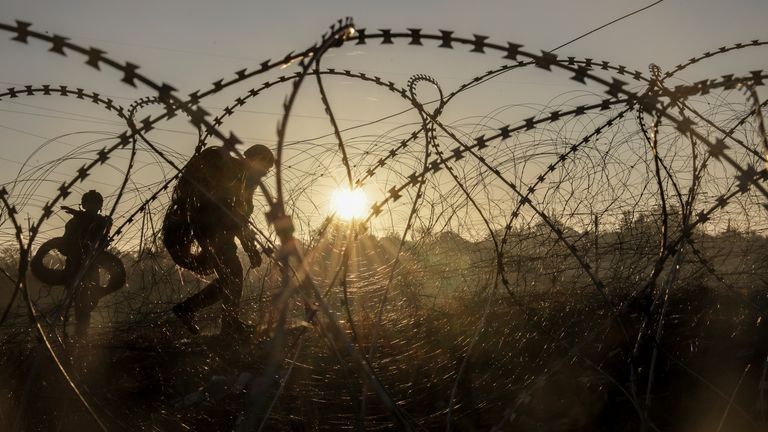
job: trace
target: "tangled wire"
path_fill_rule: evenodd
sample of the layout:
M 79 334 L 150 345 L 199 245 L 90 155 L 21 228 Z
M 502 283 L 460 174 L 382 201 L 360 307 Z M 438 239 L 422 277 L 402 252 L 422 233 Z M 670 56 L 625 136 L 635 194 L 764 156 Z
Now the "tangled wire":
M 768 301 L 765 269 L 768 142 L 758 90 L 768 76 L 761 69 L 687 83 L 679 76 L 690 68 L 712 58 L 762 50 L 766 42 L 754 40 L 705 53 L 667 71 L 651 64 L 650 75 L 608 62 L 527 51 L 519 43 L 493 43 L 486 36 L 459 37 L 448 31 L 366 31 L 340 19 L 312 47 L 239 71 L 183 98 L 171 84 L 154 82 L 131 63 L 112 60 L 101 49 L 81 47 L 64 37 L 34 30 L 29 23 L 0 24 L 19 43 L 44 42 L 51 52 L 82 61 L 92 69 L 119 71 L 124 84 L 150 91 L 126 108 L 94 91 L 49 84 L 9 88 L 0 100 L 47 96 L 92 103 L 116 115 L 124 129 L 71 149 L 59 158 L 33 167 L 31 159 L 0 192 L 4 254 L 3 269 L 2 358 L 9 395 L 0 402 L 0 418 L 15 430 L 83 427 L 105 430 L 162 430 L 226 428 L 240 431 L 309 429 L 506 430 L 620 429 L 625 430 L 758 430 L 768 424 L 768 351 L 763 316 Z M 264 329 L 263 337 L 232 346 L 211 334 L 189 340 L 169 313 L 170 306 L 205 281 L 176 266 L 158 239 L 174 186 L 188 159 L 213 144 L 241 157 L 241 138 L 220 128 L 231 117 L 276 92 L 285 97 L 273 147 L 276 157 L 274 178 L 258 185 L 267 221 L 251 219 L 268 264 L 247 273 L 244 315 Z M 29 275 L 32 254 L 59 232 L 58 207 L 72 194 L 101 183 L 118 171 L 121 181 L 107 197 L 114 227 L 106 243 L 127 269 L 127 286 L 102 300 L 90 345 L 82 346 L 68 340 L 68 295 Z M 461 50 L 502 60 L 502 64 L 449 90 L 431 75 L 413 74 L 404 86 L 368 73 L 320 67 L 326 53 L 364 47 L 372 51 L 392 48 Z M 396 98 L 414 121 L 382 132 L 390 115 L 351 129 L 341 128 L 334 106 L 334 78 L 354 83 L 364 92 Z M 502 91 L 489 100 L 483 89 L 517 73 L 566 81 L 577 88 L 539 105 L 512 104 Z M 366 216 L 346 221 L 321 209 L 330 183 L 377 195 Z M 309 140 L 289 140 L 289 125 L 299 104 L 321 104 L 328 134 Z M 151 136 L 165 123 L 182 116 L 193 126 L 194 149 L 177 148 Z M 264 78 L 269 80 L 240 94 L 215 117 L 200 105 L 207 99 Z M 487 115 L 466 116 L 480 99 Z M 217 325 L 211 313 L 202 322 L 209 333 Z M 45 398 L 34 389 L 65 389 Z M 273 76 L 280 68 L 296 68 L 293 74 Z M 311 85 L 320 97 L 305 103 Z M 69 176 L 67 167 L 87 160 Z M 37 217 L 23 223 L 23 213 Z

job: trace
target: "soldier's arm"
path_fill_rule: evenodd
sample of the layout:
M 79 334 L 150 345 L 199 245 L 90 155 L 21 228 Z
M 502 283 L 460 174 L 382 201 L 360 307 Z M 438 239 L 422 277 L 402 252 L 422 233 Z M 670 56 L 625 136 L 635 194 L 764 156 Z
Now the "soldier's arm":
M 100 240 L 99 247 L 103 247 L 106 248 L 108 239 L 109 239 L 109 234 L 111 230 L 112 225 L 112 221 L 111 217 L 107 216 L 103 216 L 103 220 L 102 224 L 103 224 L 101 232 L 101 236 Z
M 256 233 L 252 230 L 250 228 L 247 220 L 240 225 L 241 227 L 237 235 L 245 252 L 248 257 L 252 267 L 258 267 L 261 265 L 262 261 L 261 255 L 258 248 L 258 244 L 256 241 Z

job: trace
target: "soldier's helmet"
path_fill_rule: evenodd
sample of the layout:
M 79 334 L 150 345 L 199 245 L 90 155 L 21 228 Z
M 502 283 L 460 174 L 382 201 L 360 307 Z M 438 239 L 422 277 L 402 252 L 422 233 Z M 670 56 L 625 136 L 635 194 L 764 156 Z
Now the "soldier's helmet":
M 252 169 L 259 171 L 263 175 L 273 167 L 275 160 L 274 154 L 272 152 L 269 148 L 261 144 L 257 144 L 250 147 L 243 153 L 248 163 Z
M 103 202 L 103 198 L 101 194 L 95 190 L 90 190 L 82 195 L 81 201 L 81 205 L 84 210 L 93 212 L 97 212 L 102 209 Z

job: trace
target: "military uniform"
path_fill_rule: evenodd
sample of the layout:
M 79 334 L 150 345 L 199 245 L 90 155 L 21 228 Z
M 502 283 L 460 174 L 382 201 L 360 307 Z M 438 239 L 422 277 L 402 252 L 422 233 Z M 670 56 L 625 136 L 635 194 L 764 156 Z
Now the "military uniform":
M 237 254 L 235 237 L 239 238 L 252 262 L 260 263 L 260 258 L 247 223 L 253 211 L 253 200 L 257 179 L 252 178 L 245 162 L 231 156 L 222 147 L 212 147 L 204 150 L 192 159 L 185 168 L 177 186 L 176 199 L 186 201 L 182 204 L 187 214 L 193 237 L 200 247 L 207 263 L 218 277 L 198 293 L 179 304 L 174 310 L 178 315 L 192 314 L 221 300 L 223 308 L 223 323 L 236 322 L 243 286 L 243 269 Z
M 100 289 L 98 268 L 93 261 L 98 251 L 104 244 L 111 226 L 111 219 L 107 216 L 92 212 L 78 211 L 65 225 L 65 232 L 63 236 L 63 245 L 60 251 L 66 258 L 67 280 L 66 288 L 71 292 L 74 298 L 76 325 L 76 332 L 80 337 L 86 333 L 89 326 L 91 313 L 96 304 L 104 294 L 97 291 Z

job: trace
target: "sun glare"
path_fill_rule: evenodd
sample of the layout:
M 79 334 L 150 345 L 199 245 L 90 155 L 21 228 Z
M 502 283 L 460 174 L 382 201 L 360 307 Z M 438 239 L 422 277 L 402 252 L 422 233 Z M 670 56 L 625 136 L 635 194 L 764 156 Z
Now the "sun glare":
M 368 211 L 368 200 L 365 192 L 361 189 L 355 189 L 351 190 L 347 188 L 339 188 L 332 193 L 331 202 L 332 211 L 339 217 L 346 220 L 357 219 L 365 217 Z

